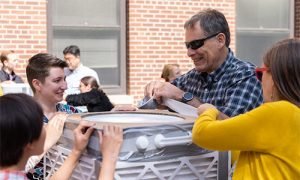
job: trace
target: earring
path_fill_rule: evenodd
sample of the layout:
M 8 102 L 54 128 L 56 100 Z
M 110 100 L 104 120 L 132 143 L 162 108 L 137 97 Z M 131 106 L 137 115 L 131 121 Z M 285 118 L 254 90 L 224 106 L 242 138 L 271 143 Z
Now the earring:
M 274 99 L 274 94 L 275 88 L 273 84 L 272 89 L 271 98 L 270 96 L 272 102 Z
M 272 91 L 270 99 L 271 97 L 271 101 L 273 101 L 273 89 Z

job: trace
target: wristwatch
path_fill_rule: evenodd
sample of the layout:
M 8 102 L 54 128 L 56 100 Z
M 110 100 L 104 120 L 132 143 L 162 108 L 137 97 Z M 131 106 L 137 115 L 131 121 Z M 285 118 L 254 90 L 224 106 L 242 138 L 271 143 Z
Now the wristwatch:
M 183 97 L 182 95 L 182 100 L 181 101 L 185 103 L 186 103 L 192 100 L 194 96 L 193 95 L 192 93 L 188 92 L 184 92 Z

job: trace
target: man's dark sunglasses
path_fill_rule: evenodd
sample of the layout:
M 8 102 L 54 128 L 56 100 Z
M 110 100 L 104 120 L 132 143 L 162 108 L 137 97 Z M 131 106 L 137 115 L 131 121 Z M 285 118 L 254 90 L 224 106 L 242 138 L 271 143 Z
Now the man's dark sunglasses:
M 187 49 L 191 48 L 191 49 L 195 50 L 203 46 L 205 41 L 209 39 L 218 35 L 220 33 L 216 33 L 214 34 L 209 36 L 205 38 L 196 40 L 189 42 L 185 42 L 186 47 Z

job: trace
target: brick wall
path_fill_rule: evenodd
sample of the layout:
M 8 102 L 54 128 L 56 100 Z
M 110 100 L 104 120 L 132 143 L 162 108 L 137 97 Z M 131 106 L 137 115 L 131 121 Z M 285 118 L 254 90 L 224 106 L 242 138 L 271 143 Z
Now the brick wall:
M 128 19 L 127 23 L 128 27 L 128 43 L 127 47 L 128 57 L 127 65 L 128 73 L 128 94 L 135 96 L 135 102 L 143 97 L 143 89 L 146 83 L 159 78 L 163 65 L 167 63 L 176 63 L 180 64 L 181 69 L 185 72 L 194 66 L 186 55 L 186 50 L 184 46 L 184 33 L 183 24 L 187 19 L 200 10 L 208 7 L 218 9 L 224 13 L 230 25 L 232 35 L 231 48 L 235 50 L 235 0 L 127 0 L 128 14 Z M 17 73 L 21 75 L 26 80 L 25 69 L 28 59 L 33 55 L 39 52 L 44 52 L 47 50 L 46 43 L 47 39 L 46 18 L 46 0 L 0 0 L 0 50 L 10 49 L 15 50 L 20 56 L 20 62 L 17 68 Z
M 296 37 L 300 38 L 300 0 L 295 0 L 295 25 L 294 23 L 295 31 L 295 37 Z
M 204 8 L 214 8 L 219 10 L 224 13 L 229 22 L 232 35 L 232 42 L 231 47 L 234 51 L 235 43 L 235 0 L 128 0 L 128 72 L 129 76 L 128 83 L 128 93 L 135 96 L 135 100 L 141 99 L 146 83 L 159 78 L 164 64 L 167 63 L 178 63 L 183 71 L 185 72 L 193 67 L 190 59 L 186 54 L 186 50 L 184 44 L 184 30 L 183 26 L 186 20 L 194 14 Z
M 0 51 L 5 50 L 15 50 L 18 55 L 20 60 L 16 70 L 17 74 L 21 75 L 25 81 L 26 79 L 25 68 L 28 60 L 31 56 L 39 52 L 46 51 L 46 41 L 47 37 L 46 26 L 46 0 L 0 0 Z

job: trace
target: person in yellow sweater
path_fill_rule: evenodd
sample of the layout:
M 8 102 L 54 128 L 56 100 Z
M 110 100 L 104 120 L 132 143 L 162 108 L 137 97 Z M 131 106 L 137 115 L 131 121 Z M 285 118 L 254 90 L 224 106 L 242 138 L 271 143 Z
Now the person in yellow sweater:
M 257 77 L 262 80 L 263 94 L 265 103 L 252 111 L 222 121 L 218 121 L 220 112 L 212 105 L 208 104 L 203 104 L 198 107 L 198 113 L 201 114 L 195 122 L 192 132 L 192 138 L 194 143 L 204 148 L 224 151 L 233 150 L 237 150 L 241 151 L 236 168 L 233 175 L 233 179 L 243 180 L 244 179 L 259 180 L 264 179 L 273 180 L 291 180 L 300 179 L 300 39 L 286 39 L 275 44 L 266 54 L 263 59 L 264 67 L 256 69 Z

